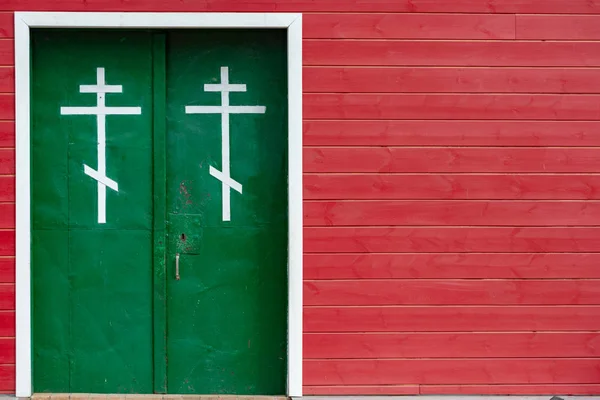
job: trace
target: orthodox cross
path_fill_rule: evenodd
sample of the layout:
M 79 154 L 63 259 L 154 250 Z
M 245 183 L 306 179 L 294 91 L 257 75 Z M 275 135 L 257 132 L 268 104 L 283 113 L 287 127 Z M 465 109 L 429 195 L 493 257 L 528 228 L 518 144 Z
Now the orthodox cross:
M 246 84 L 229 84 L 229 68 L 225 66 L 220 68 L 220 74 L 221 82 L 217 84 L 204 84 L 204 90 L 207 92 L 221 92 L 221 106 L 185 106 L 185 114 L 221 114 L 222 152 L 222 172 L 211 166 L 209 170 L 210 175 L 222 182 L 222 221 L 230 221 L 231 217 L 230 212 L 230 189 L 233 189 L 242 194 L 242 185 L 230 177 L 230 143 L 229 114 L 263 114 L 267 111 L 265 106 L 231 106 L 229 103 L 229 92 L 246 92 Z
M 102 224 L 106 222 L 106 187 L 118 192 L 118 183 L 106 176 L 106 115 L 141 115 L 141 107 L 107 107 L 105 104 L 105 94 L 110 93 L 123 93 L 122 85 L 109 85 L 105 83 L 105 68 L 97 68 L 97 83 L 94 85 L 80 85 L 79 93 L 95 93 L 97 96 L 97 105 L 89 107 L 61 107 L 60 111 L 61 115 L 95 115 L 97 122 L 97 169 L 95 170 L 87 165 L 83 165 L 85 174 L 97 181 L 98 209 L 98 223 Z

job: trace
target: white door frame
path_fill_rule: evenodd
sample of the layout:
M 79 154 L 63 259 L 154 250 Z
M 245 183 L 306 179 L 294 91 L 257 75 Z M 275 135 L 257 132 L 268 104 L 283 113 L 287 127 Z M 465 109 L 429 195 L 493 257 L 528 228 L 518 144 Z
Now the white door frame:
M 302 397 L 302 80 L 302 15 L 286 13 L 117 13 L 75 12 L 16 12 L 14 16 L 15 38 L 16 106 L 16 397 L 28 397 L 32 395 L 31 279 L 30 264 L 30 101 L 30 28 L 200 28 L 278 28 L 287 30 L 288 88 L 288 158 L 288 208 L 289 212 L 288 255 L 288 363 L 287 395 L 291 397 Z

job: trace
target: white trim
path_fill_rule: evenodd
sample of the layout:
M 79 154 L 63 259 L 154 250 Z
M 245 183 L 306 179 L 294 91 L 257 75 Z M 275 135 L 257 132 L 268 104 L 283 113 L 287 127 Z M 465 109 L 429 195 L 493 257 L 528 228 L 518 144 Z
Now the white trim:
M 302 23 L 301 14 L 282 13 L 116 13 L 44 12 L 15 12 L 16 136 L 16 383 L 16 397 L 31 397 L 32 391 L 30 257 L 30 78 L 30 28 L 198 28 L 285 28 L 288 34 L 288 68 L 289 152 L 288 181 L 289 237 L 288 249 L 289 253 L 288 278 L 289 297 L 288 310 L 288 372 L 287 395 L 291 397 L 302 397 L 302 191 Z

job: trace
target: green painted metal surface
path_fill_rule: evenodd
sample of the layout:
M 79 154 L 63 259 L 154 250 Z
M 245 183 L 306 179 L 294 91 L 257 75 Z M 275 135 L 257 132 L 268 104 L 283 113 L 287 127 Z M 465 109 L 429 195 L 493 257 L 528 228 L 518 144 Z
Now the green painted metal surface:
M 152 93 L 151 38 L 150 33 L 34 31 L 32 37 L 32 215 L 33 339 L 34 392 L 152 393 Z M 97 67 L 104 67 L 107 84 L 122 85 L 124 93 L 109 93 L 105 95 L 106 106 L 140 106 L 142 115 L 110 115 L 106 117 L 106 176 L 118 183 L 118 191 L 106 188 L 106 223 L 98 224 L 98 182 L 84 173 L 84 164 L 98 170 L 97 131 L 96 117 L 91 115 L 61 115 L 61 107 L 96 106 L 98 97 L 93 93 L 80 93 L 80 85 L 96 85 Z
M 48 392 L 244 394 L 284 394 L 286 387 L 287 266 L 287 118 L 286 31 L 176 31 L 167 33 L 136 31 L 37 31 L 32 34 L 32 239 L 34 392 Z M 122 93 L 104 94 L 107 107 L 141 107 L 141 114 L 107 115 L 105 159 L 98 146 L 100 125 L 94 115 L 79 115 L 62 107 L 93 107 L 101 102 L 94 93 L 80 93 L 80 85 L 94 85 L 102 66 L 107 85 L 122 85 Z M 186 106 L 222 106 L 222 94 L 205 90 L 204 84 L 220 84 L 226 66 L 230 85 L 247 85 L 229 87 L 229 163 L 223 157 L 223 117 L 217 113 L 186 113 Z M 236 187 L 230 191 L 229 218 L 225 213 L 223 185 L 218 177 Z M 96 178 L 106 183 L 104 222 L 98 187 Z M 237 114 L 240 106 L 265 107 L 259 112 Z M 179 255 L 180 280 L 175 279 L 175 258 Z M 99 164 L 106 159 L 105 170 Z
M 174 393 L 285 394 L 286 371 L 287 271 L 287 107 L 286 42 L 285 31 L 264 30 L 260 31 L 206 31 L 169 33 L 167 43 L 167 171 L 168 289 L 168 391 Z M 242 185 L 242 194 L 230 189 L 230 221 L 223 221 L 223 197 L 221 181 L 210 174 L 210 167 L 222 172 L 222 117 L 218 114 L 186 114 L 185 106 L 222 106 L 221 93 L 205 91 L 204 84 L 221 84 L 221 67 L 228 67 L 229 84 L 246 84 L 246 91 L 229 93 L 229 103 L 233 106 L 266 106 L 264 114 L 230 114 L 230 177 Z M 179 252 L 180 280 L 175 279 L 175 257 Z

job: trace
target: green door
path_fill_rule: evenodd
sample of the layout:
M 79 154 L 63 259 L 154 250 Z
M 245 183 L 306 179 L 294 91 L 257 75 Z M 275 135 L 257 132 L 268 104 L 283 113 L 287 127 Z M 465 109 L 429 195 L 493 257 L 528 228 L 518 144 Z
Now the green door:
M 180 31 L 176 32 L 40 30 L 32 34 L 32 168 L 33 392 L 229 394 L 284 394 L 286 381 L 287 271 L 287 94 L 285 31 Z
M 167 153 L 168 299 L 168 327 L 167 344 L 169 393 L 190 393 L 285 394 L 286 369 L 287 251 L 287 115 L 286 32 L 267 31 L 204 31 L 169 34 L 167 44 Z M 175 276 L 178 257 L 179 279 Z

